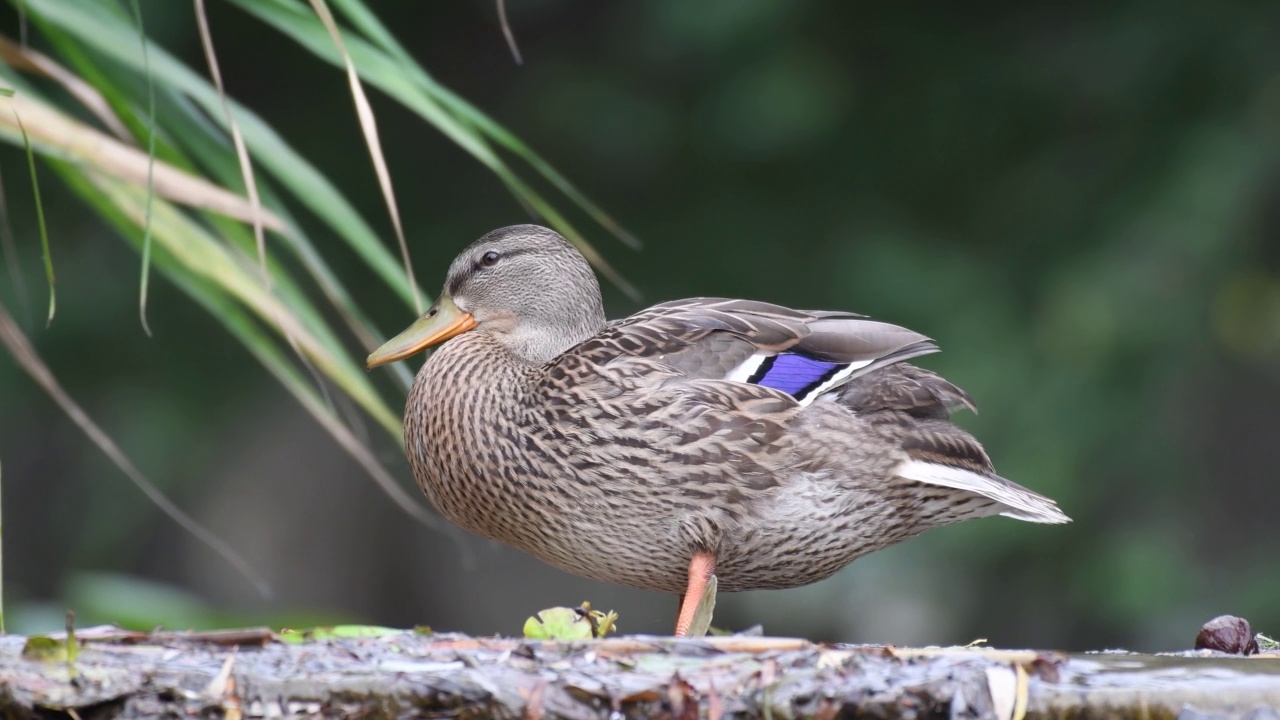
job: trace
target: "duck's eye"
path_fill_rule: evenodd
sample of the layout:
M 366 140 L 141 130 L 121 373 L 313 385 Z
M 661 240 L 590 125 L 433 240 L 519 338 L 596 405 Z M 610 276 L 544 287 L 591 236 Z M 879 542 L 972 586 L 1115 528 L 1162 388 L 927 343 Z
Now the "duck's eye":
M 500 256 L 498 252 L 494 251 L 488 251 L 481 257 L 481 266 L 490 267 L 496 264 Z

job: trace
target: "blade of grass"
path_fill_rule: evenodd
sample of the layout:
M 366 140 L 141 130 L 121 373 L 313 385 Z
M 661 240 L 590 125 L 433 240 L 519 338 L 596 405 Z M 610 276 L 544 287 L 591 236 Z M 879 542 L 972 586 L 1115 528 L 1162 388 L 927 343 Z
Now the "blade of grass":
M 56 307 L 55 277 L 39 184 L 34 152 L 24 125 L 15 108 L 11 106 L 11 111 L 21 133 L 26 153 L 41 242 L 43 259 L 49 292 L 49 302 L 46 326 L 51 325 L 55 315 Z
M 366 315 L 356 306 L 346 289 L 299 230 L 284 238 L 284 244 L 302 264 L 308 274 L 317 284 L 326 298 L 334 306 L 362 347 L 372 350 L 386 341 L 373 328 Z M 243 252 L 253 251 L 254 243 L 252 235 L 240 223 L 209 214 L 205 219 L 220 235 Z M 271 271 L 276 283 L 285 282 L 276 288 L 290 305 L 302 309 L 306 307 L 303 290 L 296 284 L 291 283 L 288 273 L 281 273 L 278 264 L 273 264 Z M 325 333 L 323 316 L 318 313 L 307 317 L 307 324 L 325 336 L 325 341 L 336 347 L 342 345 L 332 333 Z M 396 380 L 407 389 L 413 380 L 406 367 L 403 372 L 396 375 Z
M 389 170 L 382 149 L 373 110 L 366 96 L 359 76 L 343 41 L 342 35 L 333 18 L 324 0 L 310 0 L 313 8 L 329 33 L 344 63 L 359 121 L 400 248 L 408 283 L 414 290 L 415 310 L 421 315 L 424 310 L 420 294 L 417 290 L 412 264 L 396 201 Z
M 347 200 L 332 184 L 255 114 L 232 102 L 232 108 L 250 149 L 265 167 L 304 205 L 333 228 L 344 241 L 409 305 L 413 306 L 413 295 L 406 282 L 402 268 Z M 134 71 L 141 71 L 140 57 L 130 50 L 126 25 L 94 3 L 68 4 L 59 0 L 25 0 L 33 18 L 43 26 L 60 30 L 80 44 Z M 216 121 L 221 101 L 211 84 L 153 43 L 149 46 L 152 68 L 157 81 L 188 96 Z
M 194 7 L 202 45 L 211 77 L 220 99 L 226 123 L 230 130 L 237 159 L 250 204 L 257 210 L 262 207 L 251 159 L 238 124 L 232 112 L 222 79 L 203 0 L 194 0 Z M 283 322 L 276 318 L 279 329 L 298 358 L 311 375 L 329 407 L 333 408 L 333 402 L 323 378 L 303 353 L 296 340 L 290 335 Z M 268 271 L 265 238 L 262 222 L 254 219 L 253 230 L 264 289 L 268 294 L 272 294 L 272 274 Z
M 162 88 L 168 109 L 156 108 L 163 116 L 156 127 L 163 128 L 213 171 L 214 177 L 222 186 L 231 185 L 239 172 L 239 163 L 227 148 L 225 135 L 183 96 L 170 93 Z M 367 352 L 380 345 L 384 340 L 354 303 L 349 294 L 278 199 L 272 198 L 268 203 L 293 231 L 281 236 L 286 247 L 297 256 Z M 61 73 L 66 83 L 76 82 L 92 88 L 109 109 L 119 108 L 126 123 L 136 126 L 134 132 L 140 135 L 147 130 L 132 120 L 132 101 L 117 83 L 119 73 L 108 76 L 99 70 L 100 64 L 90 60 L 78 44 L 68 39 L 64 33 L 51 26 L 45 29 L 46 38 L 85 76 L 86 81 L 79 80 L 71 71 L 62 68 Z M 157 148 L 157 157 L 162 150 L 169 162 L 191 173 L 196 168 L 183 151 L 166 144 Z M 240 225 L 224 221 L 218 216 L 210 214 L 206 220 L 221 228 L 223 236 L 241 238 Z M 393 376 L 406 391 L 413 380 L 407 367 L 397 364 Z M 3 56 L 4 39 L 0 37 L 0 56 Z M 9 43 L 9 47 L 22 55 L 17 45 Z M 129 130 L 124 129 L 125 139 L 130 140 Z M 270 187 L 259 189 L 270 195 Z M 25 295 L 19 298 L 25 303 Z
M 357 442 L 353 442 L 353 437 L 346 429 L 334 424 L 336 419 L 323 422 L 327 429 L 338 439 L 339 443 L 355 456 L 398 504 L 411 515 L 420 520 L 431 516 L 414 503 L 408 501 L 402 489 L 390 482 L 390 475 L 383 470 L 370 466 L 371 454 Z M 356 392 L 352 394 L 389 430 L 398 437 L 401 432 L 396 416 L 382 406 L 369 386 L 364 393 Z M 367 378 L 347 359 L 347 375 L 357 379 L 357 384 L 364 383 L 367 387 Z M 146 197 L 144 192 L 142 198 L 137 200 L 136 212 L 141 215 L 137 222 L 146 222 Z M 333 348 L 338 346 L 334 338 L 329 338 L 325 351 L 334 352 Z M 278 305 L 270 305 L 267 310 L 273 311 L 273 316 L 279 318 L 280 310 Z M 312 314 L 315 324 L 322 324 L 319 315 Z M 200 263 L 205 269 L 209 269 L 210 263 L 206 259 Z M 346 385 L 349 393 L 353 389 L 348 381 Z M 343 354 L 339 347 L 338 354 Z M 364 450 L 364 458 L 360 455 Z
M 37 151 L 48 151 L 70 157 L 145 187 L 151 162 L 147 154 L 67 116 L 25 93 L 9 99 L 15 114 L 0 113 L 0 134 L 9 134 L 15 138 L 22 133 L 15 118 L 20 115 L 28 120 L 25 127 L 30 133 L 28 137 Z M 259 213 L 265 227 L 282 232 L 286 228 L 279 217 L 265 210 L 256 211 L 245 200 L 224 189 L 158 160 L 154 165 L 154 188 L 158 196 L 183 204 L 205 209 L 248 222 Z
M 281 236 L 282 243 L 298 259 L 353 334 L 367 351 L 372 351 L 386 340 L 375 330 L 363 311 L 356 305 L 349 292 L 310 241 L 303 230 L 274 195 L 269 183 L 264 182 L 260 189 L 265 203 L 272 206 L 294 230 L 287 235 Z M 166 119 L 167 126 L 177 135 L 182 137 L 187 149 L 221 182 L 228 183 L 238 171 L 236 159 L 229 156 L 219 139 L 204 132 L 192 122 L 198 116 L 192 115 L 187 117 Z M 252 245 L 254 241 L 239 223 L 211 216 L 207 220 L 233 243 L 243 247 Z M 405 364 L 396 364 L 400 371 L 393 376 L 406 391 L 413 380 Z
M 339 419 L 335 413 L 292 368 L 281 353 L 276 352 L 264 336 L 243 313 L 228 312 L 229 303 L 223 301 L 217 308 L 211 308 L 212 314 L 220 320 L 308 412 L 365 471 L 396 505 L 416 520 L 434 529 L 444 531 L 457 540 L 457 532 L 452 526 L 444 524 L 420 503 L 416 501 L 401 487 L 367 447 Z
M 277 324 L 293 337 L 312 362 L 391 433 L 400 433 L 400 418 L 386 406 L 374 389 L 367 375 L 343 349 L 322 341 L 289 306 L 263 288 L 259 280 L 257 266 L 237 260 L 236 254 L 213 238 L 209 233 L 166 201 L 157 199 L 153 221 L 155 236 L 187 269 L 220 285 L 269 324 Z M 112 178 L 90 172 L 85 174 L 116 205 L 138 225 L 142 221 L 141 194 L 137 187 Z
M 327 326 L 317 313 L 310 309 L 306 301 L 301 301 L 302 295 L 294 286 L 288 285 L 287 289 L 290 294 L 290 302 L 302 313 L 308 328 L 321 337 L 326 345 L 332 349 L 340 349 L 340 344 L 331 334 L 327 333 Z M 73 137 L 70 141 L 63 141 L 71 145 L 93 143 L 98 138 L 97 131 L 64 118 L 62 122 L 72 129 L 67 133 Z M 57 157 L 58 153 L 47 148 L 37 145 L 37 149 L 47 153 L 52 157 Z M 103 169 L 109 174 L 113 174 L 114 167 L 110 166 Z M 77 132 L 84 132 L 86 137 L 80 138 L 74 137 Z M 219 192 L 226 192 L 213 186 Z M 286 279 L 288 275 L 280 275 Z M 43 106 L 32 105 L 38 108 Z
M 19 365 L 55 402 L 63 411 L 135 485 L 145 495 L 171 519 L 229 563 L 265 597 L 272 595 L 269 584 L 246 560 L 227 544 L 184 512 L 143 475 L 119 447 L 83 410 L 65 391 L 41 359 L 1 302 L 0 305 L 0 341 Z
M 57 66 L 59 77 L 53 78 L 100 121 L 108 132 L 122 142 L 133 147 L 140 147 L 147 132 L 145 120 L 138 114 L 140 102 L 133 85 L 127 93 L 121 86 L 132 78 L 128 75 L 117 71 L 113 66 L 91 58 L 82 45 L 47 22 L 42 28 L 42 35 L 67 67 Z M 44 77 L 43 65 L 35 64 L 36 52 L 19 46 L 10 39 L 0 36 L 0 59 L 11 53 L 16 61 L 11 64 L 12 69 Z M 179 153 L 165 136 L 166 127 L 157 119 L 156 157 L 189 173 L 198 174 L 190 162 Z M 72 90 L 78 85 L 85 85 L 94 94 L 93 98 L 81 100 L 82 93 Z M 159 102 L 164 96 L 164 86 L 153 83 L 152 87 L 157 90 L 157 113 L 161 112 Z M 35 87 L 27 87 L 27 94 L 50 104 Z
M 251 205 L 257 208 L 261 207 L 252 165 L 242 134 L 232 112 L 222 79 L 210 30 L 203 0 L 194 0 L 194 7 L 202 46 L 210 74 L 219 97 L 226 124 L 230 131 L 237 159 L 241 169 L 243 182 Z M 264 274 L 264 282 L 269 286 L 271 277 L 266 271 L 266 258 L 265 239 L 262 224 L 255 219 L 253 229 L 259 258 Z
M 461 537 L 456 529 L 444 524 L 420 503 L 413 500 L 377 460 L 368 448 L 359 443 L 289 362 L 280 350 L 253 320 L 240 302 L 217 278 L 194 272 L 180 256 L 169 252 L 163 225 L 158 225 L 157 236 L 160 240 L 155 257 L 159 270 L 194 300 L 203 306 L 238 339 L 248 350 L 361 466 L 394 503 L 416 520 L 457 540 Z M 94 182 L 64 163 L 54 163 L 55 167 L 71 187 L 101 212 L 127 238 L 137 245 L 136 222 L 139 211 L 135 203 L 117 204 L 117 199 L 103 189 L 103 183 L 110 184 L 110 180 Z
M 635 249 L 642 247 L 640 240 L 628 232 L 607 213 L 587 197 L 539 155 L 510 132 L 448 88 L 434 80 L 394 37 L 361 0 L 331 0 L 353 25 L 399 63 L 406 75 L 443 105 L 451 110 L 462 120 L 469 123 L 499 144 L 520 157 L 594 220 L 624 243 Z
M 152 239 L 151 234 L 151 218 L 154 195 L 154 175 L 156 144 L 156 105 L 154 81 L 151 73 L 143 18 L 138 0 L 130 0 L 142 52 L 144 71 L 147 81 L 148 102 L 147 129 L 147 153 L 148 157 L 146 186 L 147 194 L 145 214 L 143 247 L 141 254 L 141 272 L 139 298 L 139 316 L 144 332 L 149 337 L 153 336 L 147 321 L 147 312 L 148 284 L 150 271 Z M 260 226 L 261 220 L 260 212 L 254 212 L 255 226 Z M 255 206 L 253 210 L 258 211 L 259 207 Z
M 406 81 L 406 74 L 396 60 L 359 38 L 351 38 L 346 45 L 355 61 L 362 77 L 420 115 L 496 174 L 513 192 L 582 250 L 585 256 L 630 296 L 638 299 L 638 293 L 616 270 L 604 263 L 603 259 L 551 204 L 540 196 L 499 158 L 485 140 L 443 108 L 432 96 L 416 85 Z M 280 0 L 231 0 L 236 4 L 274 26 L 332 64 L 341 66 L 342 60 L 326 37 L 326 31 L 316 19 L 301 11 L 297 5 Z
M 517 65 L 522 65 L 522 58 L 513 33 L 507 17 L 505 0 L 496 0 L 497 12 L 502 32 Z
M 428 95 L 417 90 L 403 74 L 395 61 L 360 38 L 352 37 L 347 40 L 346 48 L 352 57 L 360 77 L 416 112 L 488 168 L 500 167 L 504 164 L 483 139 L 468 127 L 460 123 Z M 344 68 L 343 61 L 322 23 L 313 15 L 294 3 L 280 0 L 231 0 L 237 5 L 281 31 L 315 54 L 339 68 Z
M 103 123 L 106 128 L 119 139 L 126 141 L 132 140 L 132 136 L 106 98 L 91 84 L 85 81 L 51 58 L 37 51 L 18 44 L 0 35 L 0 59 L 15 69 L 40 75 L 55 81 Z

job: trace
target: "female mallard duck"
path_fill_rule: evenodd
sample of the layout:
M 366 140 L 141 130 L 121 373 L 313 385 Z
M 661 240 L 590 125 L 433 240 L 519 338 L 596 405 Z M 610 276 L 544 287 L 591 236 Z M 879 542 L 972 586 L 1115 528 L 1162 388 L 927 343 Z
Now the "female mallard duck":
M 644 589 L 684 593 L 675 633 L 684 635 L 713 572 L 722 591 L 791 587 L 820 581 L 867 553 L 946 524 L 997 514 L 1042 524 L 1069 522 L 1053 501 L 998 476 L 979 442 L 947 420 L 952 409 L 974 406 L 966 393 L 937 375 L 902 361 L 938 351 L 933 341 L 913 331 L 843 312 L 799 311 L 756 301 L 700 298 L 663 303 L 619 321 L 606 323 L 598 283 L 585 259 L 556 232 L 524 224 L 490 232 L 463 251 L 451 265 L 443 294 L 422 318 L 368 357 L 369 368 L 402 359 L 443 342 L 417 374 L 405 408 L 405 444 L 418 484 L 443 514 L 468 530 L 513 546 L 573 574 Z

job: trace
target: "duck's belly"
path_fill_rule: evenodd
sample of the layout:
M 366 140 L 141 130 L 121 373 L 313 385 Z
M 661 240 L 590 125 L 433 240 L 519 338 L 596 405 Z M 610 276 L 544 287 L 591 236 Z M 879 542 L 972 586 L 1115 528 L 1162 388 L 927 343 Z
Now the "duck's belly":
M 719 552 L 717 572 L 719 587 L 726 591 L 757 589 L 780 589 L 801 586 L 826 579 L 859 557 L 923 531 L 904 514 L 892 493 L 873 492 L 851 487 L 841 479 L 823 471 L 794 474 L 772 492 L 753 504 L 752 511 L 727 531 Z
M 539 485 L 533 477 L 508 482 L 428 483 L 427 494 L 445 515 L 468 530 L 520 549 L 566 572 L 596 580 L 649 590 L 677 593 L 684 592 L 692 550 L 704 543 L 715 546 L 719 589 L 727 592 L 755 589 L 779 589 L 805 585 L 825 579 L 860 556 L 922 532 L 930 526 L 914 521 L 891 494 L 876 494 L 852 489 L 827 475 L 811 473 L 792 477 L 732 516 L 722 508 L 672 503 L 646 492 L 621 488 L 614 481 L 587 483 L 571 488 Z
M 683 591 L 690 551 L 688 539 L 681 531 L 681 519 L 677 515 L 647 507 L 643 499 L 622 491 L 605 493 L 583 488 L 573 491 L 539 484 L 532 478 L 511 482 L 495 481 L 452 483 L 443 478 L 438 482 L 423 482 L 423 488 L 435 506 L 451 521 L 474 533 L 522 550 L 566 572 L 592 579 L 644 589 L 675 592 Z

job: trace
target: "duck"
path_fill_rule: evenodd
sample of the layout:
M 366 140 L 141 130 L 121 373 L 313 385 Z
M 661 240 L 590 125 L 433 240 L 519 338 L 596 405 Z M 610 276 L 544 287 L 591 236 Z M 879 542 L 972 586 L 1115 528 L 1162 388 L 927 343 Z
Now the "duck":
M 412 474 L 433 505 L 449 520 L 470 532 L 519 549 L 561 570 L 590 579 L 680 596 L 675 635 L 687 635 L 708 590 L 790 589 L 824 580 L 860 557 L 933 529 L 994 514 L 1039 524 L 1070 522 L 1053 500 L 999 476 L 979 441 L 949 420 L 954 410 L 977 410 L 969 394 L 937 374 L 906 362 L 940 350 L 932 339 L 911 330 L 844 311 L 803 311 L 755 300 L 700 297 L 660 303 L 620 320 L 606 321 L 599 284 L 589 264 L 572 244 L 550 228 L 518 224 L 491 231 L 464 249 L 450 265 L 442 293 L 421 317 L 367 357 L 370 370 L 436 348 L 421 366 L 407 395 L 403 438 Z

